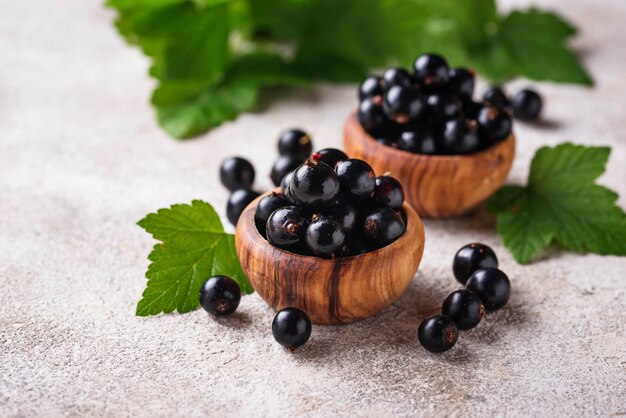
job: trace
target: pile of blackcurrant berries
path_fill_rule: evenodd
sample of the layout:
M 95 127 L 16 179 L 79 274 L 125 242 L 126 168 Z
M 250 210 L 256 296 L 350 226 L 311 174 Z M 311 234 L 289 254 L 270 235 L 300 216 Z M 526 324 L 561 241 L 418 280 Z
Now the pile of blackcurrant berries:
M 424 348 L 434 353 L 440 353 L 448 350 L 456 344 L 458 336 L 458 330 L 467 330 L 477 326 L 487 311 L 494 311 L 500 309 L 508 302 L 511 289 L 511 284 L 506 274 L 498 269 L 498 260 L 492 249 L 484 244 L 472 243 L 463 247 L 456 253 L 453 263 L 453 272 L 457 280 L 466 286 L 466 289 L 457 290 L 450 294 L 445 300 L 442 307 L 442 314 L 433 316 L 426 319 L 420 324 L 418 331 L 418 339 Z
M 404 200 L 403 188 L 396 179 L 388 175 L 376 176 L 372 168 L 364 161 L 350 158 L 340 150 L 330 148 L 316 152 L 282 182 L 281 193 L 275 192 L 264 197 L 256 207 L 255 222 L 258 230 L 272 245 L 295 253 L 327 258 L 358 255 L 381 248 L 393 242 L 404 233 L 406 225 L 400 210 Z

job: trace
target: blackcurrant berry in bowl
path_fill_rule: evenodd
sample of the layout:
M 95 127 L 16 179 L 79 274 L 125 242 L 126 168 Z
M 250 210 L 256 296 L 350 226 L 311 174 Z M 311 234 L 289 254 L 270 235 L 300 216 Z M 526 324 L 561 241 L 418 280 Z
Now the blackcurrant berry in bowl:
M 442 149 L 442 147 L 429 129 L 425 128 L 418 128 L 420 129 L 409 130 L 402 133 L 398 141 L 397 149 L 398 149 L 414 153 L 432 155 L 440 153 Z
M 340 184 L 338 176 L 335 172 L 329 165 L 310 159 L 296 169 L 293 174 L 289 188 L 290 195 L 299 205 L 306 205 L 315 208 L 320 208 L 327 205 L 333 201 L 340 191 Z
M 503 90 L 499 87 L 495 86 L 496 87 L 490 87 L 483 95 L 483 101 L 492 106 L 503 110 L 509 107 L 511 103 L 506 95 Z
M 513 162 L 515 151 L 515 138 L 512 131 L 506 139 L 486 147 L 480 141 L 476 152 L 463 155 L 441 155 L 442 150 L 437 149 L 437 142 L 442 140 L 439 134 L 433 133 L 431 138 L 427 140 L 429 127 L 420 127 L 415 130 L 421 137 L 415 138 L 405 132 L 399 140 L 398 149 L 381 144 L 361 126 L 355 112 L 348 119 L 344 127 L 344 151 L 353 158 L 364 160 L 378 173 L 390 172 L 402 183 L 406 201 L 423 217 L 438 218 L 458 216 L 466 213 L 488 198 L 504 184 Z M 465 150 L 473 149 L 476 145 L 474 122 L 465 120 L 466 130 L 461 127 L 457 132 L 451 130 L 448 144 L 457 145 Z M 437 155 L 404 151 L 401 147 L 412 147 L 419 143 L 425 149 L 436 150 Z M 460 126 L 462 122 L 454 122 Z
M 505 273 L 498 269 L 493 267 L 476 270 L 472 275 L 467 282 L 467 289 L 477 294 L 487 311 L 494 311 L 499 309 L 506 305 L 510 297 L 511 285 L 510 281 Z
M 336 165 L 340 162 L 348 159 L 349 158 L 343 151 L 333 148 L 327 148 L 318 151 L 311 156 L 312 159 L 316 161 L 325 163 L 334 169 Z
M 288 155 L 296 157 L 302 161 L 308 158 L 311 154 L 313 147 L 310 135 L 301 130 L 297 129 L 290 129 L 285 131 L 279 136 L 278 145 L 278 150 L 280 155 Z
M 384 97 L 383 104 L 384 114 L 391 120 L 399 124 L 406 124 L 411 121 L 418 119 L 425 107 L 422 96 L 412 87 L 393 85 L 386 93 Z
M 292 205 L 292 203 L 283 193 L 272 192 L 272 193 L 263 197 L 257 205 L 255 213 L 255 222 L 260 232 L 265 233 L 267 222 L 272 213 L 278 209 Z
M 331 257 L 343 246 L 345 239 L 345 233 L 339 222 L 332 218 L 324 216 L 320 216 L 314 218 L 306 230 L 305 241 L 308 248 L 312 253 L 319 257 Z
M 448 83 L 450 77 L 449 72 L 449 67 L 447 61 L 442 56 L 435 54 L 423 54 L 417 58 L 414 64 L 414 77 L 416 82 L 422 87 L 429 88 L 444 86 Z
M 272 181 L 275 186 L 279 186 L 286 175 L 292 172 L 302 164 L 305 160 L 298 157 L 290 155 L 281 155 L 275 162 L 271 170 L 270 177 Z
M 200 304 L 205 311 L 215 316 L 224 316 L 233 313 L 239 305 L 241 296 L 240 287 L 234 280 L 226 276 L 219 275 L 208 278 L 201 287 L 199 293 L 199 298 Z
M 456 344 L 458 337 L 458 330 L 453 320 L 449 317 L 442 315 L 435 315 L 424 320 L 420 325 L 418 329 L 418 339 L 421 345 L 427 350 L 433 353 L 441 353 L 450 349 Z
M 515 118 L 524 121 L 531 121 L 538 118 L 542 108 L 542 100 L 538 93 L 529 89 L 524 89 L 520 91 L 513 97 L 512 102 L 513 114 Z
M 343 193 L 348 199 L 356 202 L 363 201 L 371 197 L 375 188 L 375 181 L 376 177 L 374 172 L 370 165 L 363 161 L 358 159 L 348 159 L 337 164 L 335 170 Z
M 471 275 L 477 270 L 483 268 L 498 267 L 498 260 L 494 251 L 487 245 L 480 243 L 470 243 L 460 248 L 455 255 L 453 261 L 453 272 L 455 277 L 460 283 L 465 284 Z
M 272 244 L 259 232 L 254 220 L 256 208 L 260 200 L 270 192 L 252 202 L 244 211 L 237 226 L 235 237 L 236 250 L 243 270 L 256 292 L 272 307 L 277 311 L 287 307 L 294 307 L 305 311 L 314 324 L 333 324 L 354 322 L 374 315 L 389 305 L 405 291 L 418 269 L 424 246 L 424 229 L 418 214 L 406 203 L 398 210 L 405 230 L 395 241 L 377 250 L 368 249 L 369 244 L 355 232 L 350 236 L 346 235 L 343 244 L 331 258 L 299 254 L 288 248 L 280 248 Z M 298 215 L 291 221 L 291 214 L 286 213 L 276 224 L 272 233 L 286 231 L 297 235 L 319 216 L 337 221 L 332 212 L 333 203 L 319 211 L 304 217 L 305 221 L 301 223 Z M 285 239 L 280 233 L 273 240 L 289 244 L 289 233 Z M 268 226 L 274 216 L 286 208 L 281 208 L 270 216 Z
M 388 245 L 393 242 L 404 233 L 406 227 L 401 217 L 392 209 L 388 207 L 378 207 L 365 212 L 362 219 L 360 233 L 364 239 L 372 249 L 377 249 Z
M 279 248 L 291 250 L 299 246 L 306 233 L 309 223 L 309 215 L 303 208 L 296 206 L 287 206 L 278 209 L 271 213 L 267 221 L 266 228 L 266 236 L 269 243 Z
M 259 196 L 259 193 L 251 190 L 244 189 L 234 190 L 227 200 L 226 212 L 227 218 L 232 225 L 236 226 L 241 214 L 246 207 L 254 200 Z
M 409 72 L 402 68 L 394 67 L 386 70 L 383 75 L 383 82 L 384 86 L 388 89 L 393 86 L 398 86 L 413 87 L 413 78 Z
M 359 214 L 353 205 L 344 198 L 337 198 L 323 211 L 323 215 L 331 218 L 338 222 L 346 235 L 351 235 L 354 231 L 359 218 Z
M 233 191 L 240 189 L 249 189 L 251 188 L 255 178 L 255 170 L 251 163 L 247 160 L 241 157 L 230 157 L 223 161 L 220 166 L 220 178 L 221 182 L 228 190 Z
M 507 111 L 494 107 L 489 106 L 481 108 L 477 120 L 479 129 L 483 137 L 492 143 L 504 140 L 512 133 L 512 121 L 510 116 Z
M 467 101 L 471 100 L 474 92 L 475 80 L 475 74 L 472 70 L 465 68 L 455 68 L 450 70 L 449 75 L 448 91 L 460 97 L 462 100 Z
M 376 177 L 373 199 L 378 205 L 389 207 L 395 210 L 399 210 L 404 202 L 404 194 L 402 186 L 398 180 L 388 175 L 384 175 Z
M 479 297 L 474 293 L 468 290 L 462 289 L 452 293 L 444 300 L 442 308 L 442 314 L 451 318 L 455 323 L 459 330 L 467 330 L 476 327 L 485 315 L 485 309 L 483 304 Z
M 358 98 L 360 102 L 364 101 L 366 99 L 372 99 L 379 102 L 379 104 L 382 103 L 382 97 L 385 92 L 384 83 L 383 78 L 379 76 L 370 76 L 363 81 L 359 87 Z
M 478 132 L 477 127 L 472 124 L 468 121 L 463 119 L 454 119 L 446 122 L 444 128 L 442 136 L 443 144 L 447 150 L 454 154 L 461 155 L 475 153 L 481 146 L 481 144 Z
M 272 333 L 276 341 L 290 351 L 292 351 L 304 345 L 310 338 L 312 330 L 312 326 L 311 321 L 305 312 L 297 308 L 292 307 L 288 307 L 279 311 L 275 316 L 272 323 Z
M 367 98 L 360 102 L 358 113 L 358 119 L 363 128 L 372 134 L 375 134 L 383 130 L 387 123 L 386 117 L 382 107 L 382 101 L 374 98 Z
M 429 95 L 426 102 L 428 111 L 430 115 L 434 120 L 444 121 L 461 116 L 460 115 L 462 110 L 462 102 L 450 93 L 441 93 L 439 94 L 435 94 Z

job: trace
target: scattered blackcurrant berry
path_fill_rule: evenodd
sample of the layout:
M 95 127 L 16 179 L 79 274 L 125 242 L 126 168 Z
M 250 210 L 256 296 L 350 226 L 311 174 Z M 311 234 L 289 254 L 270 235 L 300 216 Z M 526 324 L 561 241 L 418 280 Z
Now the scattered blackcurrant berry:
M 433 94 L 428 96 L 427 103 L 428 111 L 433 119 L 441 121 L 445 121 L 460 116 L 462 109 L 462 102 L 450 93 L 441 93 L 439 94 Z
M 279 137 L 278 144 L 278 150 L 280 155 L 290 155 L 296 157 L 302 161 L 306 159 L 311 155 L 312 149 L 312 143 L 311 138 L 306 132 L 296 129 L 285 130 Z
M 346 235 L 352 234 L 357 224 L 358 219 L 358 215 L 357 211 L 352 204 L 351 204 L 346 200 L 342 198 L 337 198 L 324 210 L 324 215 L 333 219 L 340 224 L 343 230 Z
M 414 64 L 415 79 L 418 84 L 427 87 L 440 87 L 446 85 L 449 80 L 449 67 L 447 61 L 439 55 L 433 54 L 424 54 L 417 58 Z
M 389 89 L 392 86 L 396 86 L 413 87 L 413 78 L 409 72 L 402 68 L 393 67 L 386 70 L 383 75 L 383 81 L 385 88 Z
M 315 152 L 311 157 L 314 161 L 322 162 L 328 165 L 334 169 L 336 164 L 349 158 L 343 151 L 333 148 L 328 148 Z
M 435 138 L 428 129 L 420 128 L 421 129 L 412 130 L 403 132 L 398 140 L 398 147 L 399 149 L 415 153 L 433 155 L 440 152 L 440 148 Z
M 348 159 L 337 164 L 335 168 L 342 192 L 349 200 L 356 201 L 362 201 L 372 196 L 375 188 L 375 173 L 369 164 L 362 160 L 356 159 Z
M 312 330 L 311 321 L 304 311 L 293 307 L 288 307 L 278 312 L 274 318 L 272 325 L 272 332 L 275 339 L 278 343 L 285 347 L 291 352 L 303 345 L 309 340 Z
M 245 189 L 240 189 L 232 192 L 227 202 L 226 210 L 226 214 L 229 221 L 235 227 L 241 214 L 244 210 L 253 200 L 257 198 L 260 194 L 254 191 Z
M 511 284 L 506 274 L 497 268 L 490 267 L 476 270 L 467 281 L 467 289 L 477 294 L 487 311 L 494 311 L 499 309 L 506 305 L 510 296 Z
M 479 243 L 471 243 L 459 249 L 454 257 L 453 264 L 453 272 L 455 277 L 460 283 L 465 284 L 471 275 L 478 269 L 491 267 L 498 268 L 498 260 L 495 253 L 489 246 Z
M 314 160 L 308 160 L 295 170 L 289 187 L 290 191 L 290 195 L 298 204 L 310 206 L 312 208 L 318 208 L 328 204 L 336 197 L 340 189 L 340 185 L 338 177 L 334 170 L 326 164 L 318 162 Z
M 239 157 L 231 157 L 226 159 L 221 163 L 220 170 L 220 179 L 222 183 L 228 190 L 233 191 L 240 189 L 249 189 L 251 188 L 255 178 L 255 170 L 251 163 L 246 159 Z
M 443 315 L 435 315 L 424 320 L 420 325 L 418 329 L 418 339 L 421 345 L 427 350 L 434 353 L 439 353 L 447 351 L 456 344 L 458 337 L 457 327 L 452 319 Z
M 393 209 L 386 207 L 380 207 L 366 211 L 363 216 L 361 232 L 365 241 L 371 249 L 375 250 L 384 247 L 398 239 L 405 231 L 405 224 L 401 217 Z
M 537 119 L 542 109 L 542 100 L 540 95 L 534 91 L 529 89 L 525 89 L 520 91 L 513 97 L 512 102 L 513 113 L 515 118 L 524 121 L 529 121 Z
M 282 249 L 289 250 L 297 250 L 303 239 L 309 224 L 309 217 L 307 212 L 302 208 L 295 206 L 288 206 L 276 210 L 271 214 L 267 222 L 266 229 L 266 235 L 269 242 L 273 245 Z
M 335 252 L 341 248 L 345 240 L 345 234 L 343 229 L 339 223 L 330 217 L 319 216 L 311 222 L 306 231 L 305 239 L 308 249 L 315 255 L 321 257 L 331 257 Z
M 292 172 L 302 164 L 304 160 L 294 156 L 288 155 L 281 155 L 277 159 L 272 168 L 270 175 L 271 180 L 275 186 L 279 186 L 286 175 Z
M 421 114 L 424 108 L 424 104 L 420 95 L 414 88 L 396 85 L 393 85 L 387 92 L 384 97 L 383 108 L 385 115 L 391 120 L 399 124 L 407 124 L 409 121 L 417 119 Z
M 234 280 L 226 276 L 212 276 L 204 282 L 199 291 L 199 298 L 200 304 L 205 311 L 215 316 L 224 316 L 233 313 L 239 305 L 241 296 L 240 287 Z
M 481 300 L 476 294 L 468 290 L 457 290 L 449 295 L 444 301 L 442 309 L 442 314 L 451 318 L 455 323 L 459 330 L 467 330 L 477 326 L 485 314 L 485 309 Z
M 401 208 L 404 201 L 404 194 L 402 186 L 399 181 L 392 177 L 387 175 L 386 175 L 376 177 L 374 193 L 373 198 L 374 202 L 380 205 L 389 207 L 395 210 L 399 210 Z
M 372 99 L 380 104 L 382 103 L 382 95 L 385 93 L 384 84 L 382 77 L 376 76 L 370 76 L 363 81 L 360 86 L 358 97 L 360 102 L 366 99 Z
M 442 136 L 444 146 L 450 151 L 455 154 L 469 154 L 478 151 L 481 145 L 477 129 L 474 125 L 463 119 L 454 119 L 446 122 Z
M 367 132 L 371 134 L 374 134 L 381 131 L 384 127 L 386 123 L 386 119 L 381 102 L 376 103 L 375 98 L 367 98 L 362 101 L 359 106 L 358 118 L 360 123 Z
M 292 205 L 291 201 L 284 195 L 274 192 L 262 198 L 258 203 L 255 210 L 255 223 L 259 232 L 263 235 L 265 235 L 265 230 L 267 222 L 270 216 L 275 210 Z
M 475 75 L 473 71 L 466 68 L 455 68 L 450 70 L 449 75 L 449 81 L 448 90 L 463 100 L 466 101 L 471 99 L 473 95 L 475 83 Z
M 500 87 L 491 87 L 484 93 L 483 98 L 484 102 L 494 107 L 501 109 L 505 109 L 511 105 L 506 95 Z
M 483 107 L 480 111 L 477 120 L 480 131 L 483 137 L 487 139 L 490 143 L 494 143 L 503 140 L 509 136 L 512 130 L 512 121 L 510 116 L 507 111 L 494 107 Z

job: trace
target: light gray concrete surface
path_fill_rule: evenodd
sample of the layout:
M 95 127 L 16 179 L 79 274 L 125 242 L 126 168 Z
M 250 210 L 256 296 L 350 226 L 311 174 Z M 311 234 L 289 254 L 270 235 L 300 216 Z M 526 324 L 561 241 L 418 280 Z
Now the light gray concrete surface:
M 258 189 L 268 189 L 276 135 L 282 128 L 299 125 L 313 132 L 317 146 L 339 146 L 344 115 L 355 105 L 353 87 L 319 86 L 312 91 L 277 92 L 262 113 L 245 115 L 198 140 L 177 144 L 158 129 L 147 99 L 153 83 L 146 76 L 147 61 L 137 51 L 126 46 L 111 27 L 112 14 L 95 1 L 74 0 L 2 2 L 0 18 L 0 257 L 0 416 L 445 416 L 621 416 L 626 414 L 626 258 L 578 255 L 557 251 L 525 268 L 515 263 L 494 231 L 494 219 L 481 211 L 459 220 L 426 222 L 427 244 L 422 267 L 405 295 L 378 316 L 350 326 L 316 326 L 309 344 L 294 354 L 282 350 L 271 337 L 272 312 L 257 295 L 244 297 L 234 317 L 214 322 L 202 311 L 139 319 L 133 313 L 145 284 L 144 274 L 153 240 L 134 223 L 147 213 L 173 203 L 204 199 L 223 209 L 227 195 L 216 179 L 221 158 L 238 153 L 253 159 L 259 173 Z M 626 2 L 554 1 L 544 4 L 558 8 L 582 28 L 576 45 L 598 83 L 596 89 L 541 84 L 549 127 L 516 126 L 520 144 L 510 181 L 524 181 L 531 156 L 540 145 L 572 140 L 579 143 L 614 147 L 603 183 L 621 193 L 620 205 L 626 206 L 626 30 Z M 492 244 L 514 285 L 510 304 L 461 337 L 456 347 L 444 355 L 429 355 L 416 343 L 416 329 L 422 317 L 436 309 L 448 293 L 457 288 L 449 267 L 456 248 L 476 240 Z

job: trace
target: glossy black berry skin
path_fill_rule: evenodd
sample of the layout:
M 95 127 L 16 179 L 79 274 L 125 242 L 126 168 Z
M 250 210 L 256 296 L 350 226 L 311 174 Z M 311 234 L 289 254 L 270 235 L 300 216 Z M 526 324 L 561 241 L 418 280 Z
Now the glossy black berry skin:
M 263 235 L 265 235 L 265 230 L 267 221 L 272 213 L 276 210 L 288 206 L 292 206 L 291 202 L 285 195 L 274 192 L 262 198 L 258 203 L 255 210 L 255 223 L 259 232 Z
M 506 305 L 510 297 L 511 285 L 509 280 L 505 273 L 496 268 L 484 268 L 474 272 L 467 282 L 467 289 L 477 294 L 487 311 L 494 311 L 499 309 Z
M 272 332 L 274 337 L 277 342 L 291 351 L 295 350 L 305 344 L 309 339 L 311 334 L 312 328 L 311 322 L 307 314 L 298 308 L 288 307 L 278 312 L 274 318 L 272 325 Z
M 464 101 L 470 100 L 473 96 L 475 84 L 475 76 L 474 72 L 466 68 L 454 68 L 449 71 L 449 79 L 448 90 L 459 97 Z
M 449 81 L 449 67 L 447 61 L 439 55 L 433 54 L 424 54 L 417 58 L 414 64 L 414 76 L 415 80 L 418 84 L 427 88 L 438 87 L 444 87 Z
M 348 235 L 352 234 L 356 227 L 359 218 L 359 214 L 353 205 L 343 198 L 337 198 L 323 211 L 324 215 L 333 219 L 341 226 L 345 234 Z
M 255 170 L 251 163 L 246 159 L 239 157 L 231 157 L 226 159 L 221 163 L 220 170 L 220 178 L 221 182 L 228 190 L 233 191 L 239 189 L 249 189 L 251 188 L 255 178 Z
M 523 89 L 514 96 L 512 100 L 512 105 L 514 117 L 517 119 L 525 121 L 531 121 L 536 119 L 539 117 L 542 107 L 542 100 L 540 95 L 534 91 L 529 89 Z
M 380 207 L 366 211 L 363 216 L 361 232 L 364 242 L 373 250 L 381 248 L 390 244 L 400 237 L 405 232 L 405 225 L 403 219 L 393 209 L 386 207 Z
M 341 257 L 355 256 L 364 254 L 368 252 L 367 245 L 363 241 L 354 239 L 347 239 L 346 241 L 340 250 L 338 254 Z
M 362 201 L 372 196 L 375 188 L 375 175 L 371 166 L 364 161 L 357 159 L 348 159 L 337 164 L 335 168 L 341 187 L 343 194 L 350 200 L 355 202 Z
M 485 314 L 485 309 L 481 300 L 476 294 L 468 290 L 463 289 L 455 291 L 448 296 L 443 303 L 442 310 L 442 314 L 451 318 L 455 323 L 459 330 L 467 330 L 477 326 Z
M 289 185 L 293 176 L 293 170 L 285 175 L 281 181 L 280 185 L 281 189 L 281 193 L 287 197 L 288 193 Z
M 375 183 L 376 185 L 374 191 L 373 199 L 376 204 L 389 207 L 394 210 L 398 210 L 401 208 L 404 201 L 404 194 L 402 186 L 400 182 L 391 176 L 384 175 L 376 177 Z
M 234 280 L 226 276 L 211 276 L 201 287 L 199 293 L 200 304 L 205 311 L 215 316 L 224 316 L 233 313 L 239 305 L 241 296 L 240 287 Z
M 378 76 L 370 76 L 363 81 L 360 86 L 358 96 L 360 102 L 364 100 L 373 98 L 377 96 L 381 98 L 385 91 L 384 86 L 383 78 Z
M 501 88 L 497 87 L 491 87 L 484 93 L 483 98 L 484 102 L 494 107 L 501 109 L 505 109 L 510 106 L 510 102 L 505 94 Z
M 385 115 L 391 120 L 399 124 L 406 124 L 412 120 L 418 119 L 425 107 L 421 96 L 414 88 L 410 87 L 396 85 L 389 88 L 384 97 L 383 108 Z
M 266 225 L 266 236 L 269 243 L 279 248 L 291 251 L 297 249 L 303 239 L 309 224 L 309 214 L 302 208 L 295 206 L 288 206 L 276 210 L 270 216 Z
M 433 353 L 441 353 L 446 351 L 453 347 L 456 343 L 458 338 L 458 330 L 453 320 L 447 316 L 441 315 L 435 315 L 424 320 L 420 325 L 418 329 L 418 339 L 421 345 L 427 350 Z
M 254 191 L 245 189 L 240 189 L 232 192 L 227 202 L 226 210 L 226 214 L 229 221 L 235 227 L 241 214 L 246 207 L 250 203 L 260 195 L 260 194 Z
M 394 67 L 386 70 L 383 75 L 383 81 L 384 85 L 387 89 L 393 86 L 413 87 L 413 78 L 409 72 L 402 68 Z
M 383 131 L 386 123 L 386 117 L 383 111 L 382 104 L 379 99 L 378 101 L 373 98 L 367 98 L 362 101 L 359 106 L 358 117 L 360 123 L 367 132 L 374 135 Z
M 315 152 L 311 157 L 314 161 L 322 162 L 328 165 L 334 169 L 336 164 L 349 158 L 343 151 L 333 148 L 328 148 Z
M 427 103 L 429 114 L 434 120 L 443 121 L 459 117 L 462 111 L 462 102 L 453 95 L 449 93 L 442 93 L 438 94 L 433 94 L 428 96 Z
M 318 162 L 314 160 L 308 160 L 295 170 L 289 187 L 290 191 L 290 195 L 299 205 L 306 205 L 312 208 L 320 208 L 332 202 L 338 194 L 340 189 L 340 185 L 338 177 L 334 170 L 326 164 Z
M 483 107 L 480 111 L 477 120 L 481 136 L 486 139 L 490 144 L 506 139 L 511 134 L 512 128 L 512 122 L 511 117 L 507 111 L 494 107 L 487 106 L 489 107 Z
M 339 223 L 332 218 L 324 216 L 319 216 L 311 222 L 306 231 L 305 239 L 308 249 L 316 256 L 325 258 L 329 258 L 343 246 L 345 239 L 345 234 L 343 229 Z
M 454 257 L 453 262 L 453 272 L 455 277 L 460 283 L 465 284 L 471 275 L 478 269 L 491 267 L 498 268 L 498 260 L 494 251 L 487 245 L 480 243 L 470 243 L 460 248 Z
M 446 122 L 442 136 L 443 146 L 453 154 L 469 154 L 477 151 L 481 148 L 481 144 L 477 128 L 464 119 L 454 119 Z
M 431 155 L 437 154 L 441 152 L 438 142 L 430 130 L 422 128 L 420 129 L 412 130 L 403 132 L 398 140 L 397 146 L 399 149 L 415 153 Z
M 270 173 L 270 177 L 272 181 L 275 186 L 279 186 L 284 178 L 288 173 L 292 172 L 302 164 L 304 160 L 294 156 L 288 155 L 281 155 L 275 162 Z
M 280 155 L 290 155 L 296 157 L 302 161 L 309 157 L 311 154 L 313 146 L 310 135 L 298 129 L 285 130 L 279 137 L 278 144 L 278 150 Z

